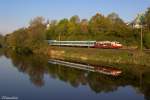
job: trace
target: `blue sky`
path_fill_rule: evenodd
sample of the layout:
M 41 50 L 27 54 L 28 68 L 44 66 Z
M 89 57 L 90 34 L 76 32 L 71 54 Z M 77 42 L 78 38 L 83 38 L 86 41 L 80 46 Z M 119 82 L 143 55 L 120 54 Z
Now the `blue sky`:
M 12 31 L 18 28 L 27 26 L 29 21 L 33 18 L 37 16 L 42 16 L 47 19 L 51 20 L 56 19 L 69 18 L 74 15 L 78 15 L 82 18 L 86 18 L 88 19 L 92 16 L 96 14 L 98 12 L 103 14 L 106 15 L 112 12 L 114 12 L 118 13 L 121 18 L 125 21 L 129 21 L 133 20 L 135 16 L 139 13 L 144 12 L 149 6 L 150 8 L 150 0 L 0 0 L 0 32 L 3 33 L 7 33 Z

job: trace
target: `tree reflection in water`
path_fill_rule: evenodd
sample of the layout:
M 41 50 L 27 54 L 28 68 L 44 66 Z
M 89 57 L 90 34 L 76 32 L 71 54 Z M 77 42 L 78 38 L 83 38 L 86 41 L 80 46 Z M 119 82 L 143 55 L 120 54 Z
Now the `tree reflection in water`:
M 88 85 L 91 89 L 93 91 L 96 93 L 106 92 L 104 93 L 115 91 L 119 88 L 117 87 L 131 86 L 138 90 L 139 92 L 145 95 L 145 99 L 150 100 L 150 68 L 145 66 L 127 65 L 121 65 L 122 71 L 123 69 L 123 74 L 122 74 L 118 77 L 109 76 L 97 73 L 80 70 L 72 68 L 66 67 L 59 65 L 49 64 L 48 61 L 47 57 L 43 56 L 35 55 L 30 56 L 26 56 L 16 55 L 15 53 L 9 52 L 5 52 L 6 57 L 11 58 L 12 61 L 16 68 L 21 72 L 25 74 L 29 75 L 30 79 L 31 82 L 36 86 L 40 87 L 44 86 L 44 75 L 46 74 L 50 76 L 54 79 L 58 79 L 67 83 L 69 83 L 75 88 L 80 86 L 81 85 Z

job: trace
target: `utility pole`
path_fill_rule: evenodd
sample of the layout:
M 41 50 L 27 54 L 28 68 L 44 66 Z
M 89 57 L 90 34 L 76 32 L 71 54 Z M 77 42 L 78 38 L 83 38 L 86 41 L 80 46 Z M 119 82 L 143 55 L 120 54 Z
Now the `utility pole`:
M 60 34 L 62 33 L 59 33 L 59 42 L 61 39 Z
M 141 33 L 140 31 L 141 37 L 141 47 L 140 45 L 141 49 L 141 53 L 143 50 L 143 35 L 142 24 L 141 27 Z
M 59 47 L 61 47 L 61 41 L 60 43 L 61 37 L 61 33 L 59 33 Z
M 144 14 L 141 14 L 139 17 L 140 28 L 141 40 L 141 46 L 140 47 L 142 53 L 143 50 L 143 32 L 144 20 Z

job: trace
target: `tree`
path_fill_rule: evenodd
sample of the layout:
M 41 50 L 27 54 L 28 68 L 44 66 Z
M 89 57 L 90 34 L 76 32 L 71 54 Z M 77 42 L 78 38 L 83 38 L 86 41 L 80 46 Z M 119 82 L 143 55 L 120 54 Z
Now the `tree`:
M 70 18 L 70 22 L 77 24 L 81 23 L 80 22 L 80 19 L 78 15 L 75 15 Z
M 99 35 L 97 34 L 101 35 L 99 34 L 103 35 L 108 32 L 110 22 L 109 24 L 109 20 L 108 22 L 107 18 L 104 18 L 106 17 L 98 13 L 96 15 L 91 18 L 89 24 L 90 30 L 92 34 L 96 34 Z
M 51 20 L 49 24 L 48 22 L 49 26 L 46 31 L 46 39 L 52 39 L 56 38 L 56 34 L 57 36 L 56 32 L 57 22 L 56 20 L 52 20 L 52 22 Z
M 142 19 L 142 23 L 144 30 L 146 27 L 146 32 L 145 32 L 143 40 L 144 44 L 145 47 L 149 49 L 150 47 L 150 9 L 149 7 L 145 13 L 146 14 L 142 16 L 141 21 Z
M 4 43 L 4 36 L 0 34 L 0 48 L 3 47 Z
M 21 54 L 22 53 L 31 53 L 31 49 L 30 51 L 29 47 L 27 47 L 27 43 L 28 37 L 27 30 L 24 28 L 20 28 L 22 29 L 19 29 L 10 34 L 5 36 L 5 45 L 10 48 L 16 51 L 16 52 Z
M 79 32 L 80 30 L 80 26 L 79 28 L 80 20 L 79 16 L 75 15 L 76 16 L 72 16 L 70 19 L 68 26 L 68 33 L 71 34 L 76 34 L 81 32 Z
M 30 24 L 30 27 L 36 27 L 38 25 L 43 25 L 45 20 L 43 17 L 39 16 L 31 20 L 29 24 Z
M 46 24 L 44 22 L 44 18 L 42 17 L 38 17 L 34 18 L 32 21 L 31 19 L 30 25 L 27 30 L 28 35 L 28 39 L 27 43 L 28 47 L 29 47 L 33 50 L 38 49 L 44 44 L 42 43 L 45 43 L 46 36 L 45 32 L 46 28 Z
M 28 28 L 28 33 L 29 37 L 28 41 L 30 38 L 30 43 L 32 44 L 33 42 L 33 45 L 36 44 L 40 43 L 45 40 L 45 35 L 46 25 L 44 21 L 44 18 L 42 17 L 37 17 L 33 19 L 33 21 L 32 19 Z
M 125 23 L 123 21 L 119 16 L 119 15 L 113 12 L 113 13 L 110 14 L 106 17 L 114 23 Z
M 68 22 L 69 24 L 68 19 L 63 19 L 61 20 L 60 20 L 56 28 L 55 32 L 58 34 L 59 34 L 59 40 L 61 40 L 61 37 L 64 35 L 62 34 L 68 35 L 65 33 L 68 33 Z
M 12 48 L 14 50 L 19 53 L 27 53 L 37 51 L 43 49 L 47 43 L 46 43 L 45 39 L 45 35 L 46 25 L 43 19 L 45 19 L 41 17 L 37 17 L 31 21 L 29 27 L 27 28 L 22 28 L 17 30 L 6 36 L 5 35 L 5 39 L 7 46 L 8 47 Z
M 145 23 L 147 26 L 149 32 L 150 30 L 150 8 L 148 8 L 145 14 Z
M 83 19 L 80 23 L 80 24 L 81 33 L 83 33 L 87 34 L 89 32 L 88 21 L 87 19 Z
M 111 22 L 111 26 L 109 27 L 111 31 L 110 34 L 111 34 L 117 37 L 121 37 L 126 38 L 124 37 L 129 37 L 134 34 L 131 33 L 131 28 L 128 26 L 126 24 L 119 16 L 119 15 L 115 13 L 112 13 L 107 16 L 108 20 L 112 21 Z

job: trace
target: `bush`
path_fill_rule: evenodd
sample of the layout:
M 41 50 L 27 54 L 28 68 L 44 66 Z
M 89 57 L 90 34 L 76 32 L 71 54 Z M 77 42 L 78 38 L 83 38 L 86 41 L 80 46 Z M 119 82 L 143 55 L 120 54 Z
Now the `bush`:
M 150 49 L 150 33 L 146 33 L 148 34 L 145 34 L 143 39 L 144 45 L 147 49 Z
M 26 47 L 20 47 L 22 48 L 17 48 L 15 49 L 16 53 L 23 55 L 26 54 L 24 55 L 28 55 L 33 54 L 32 50 Z

